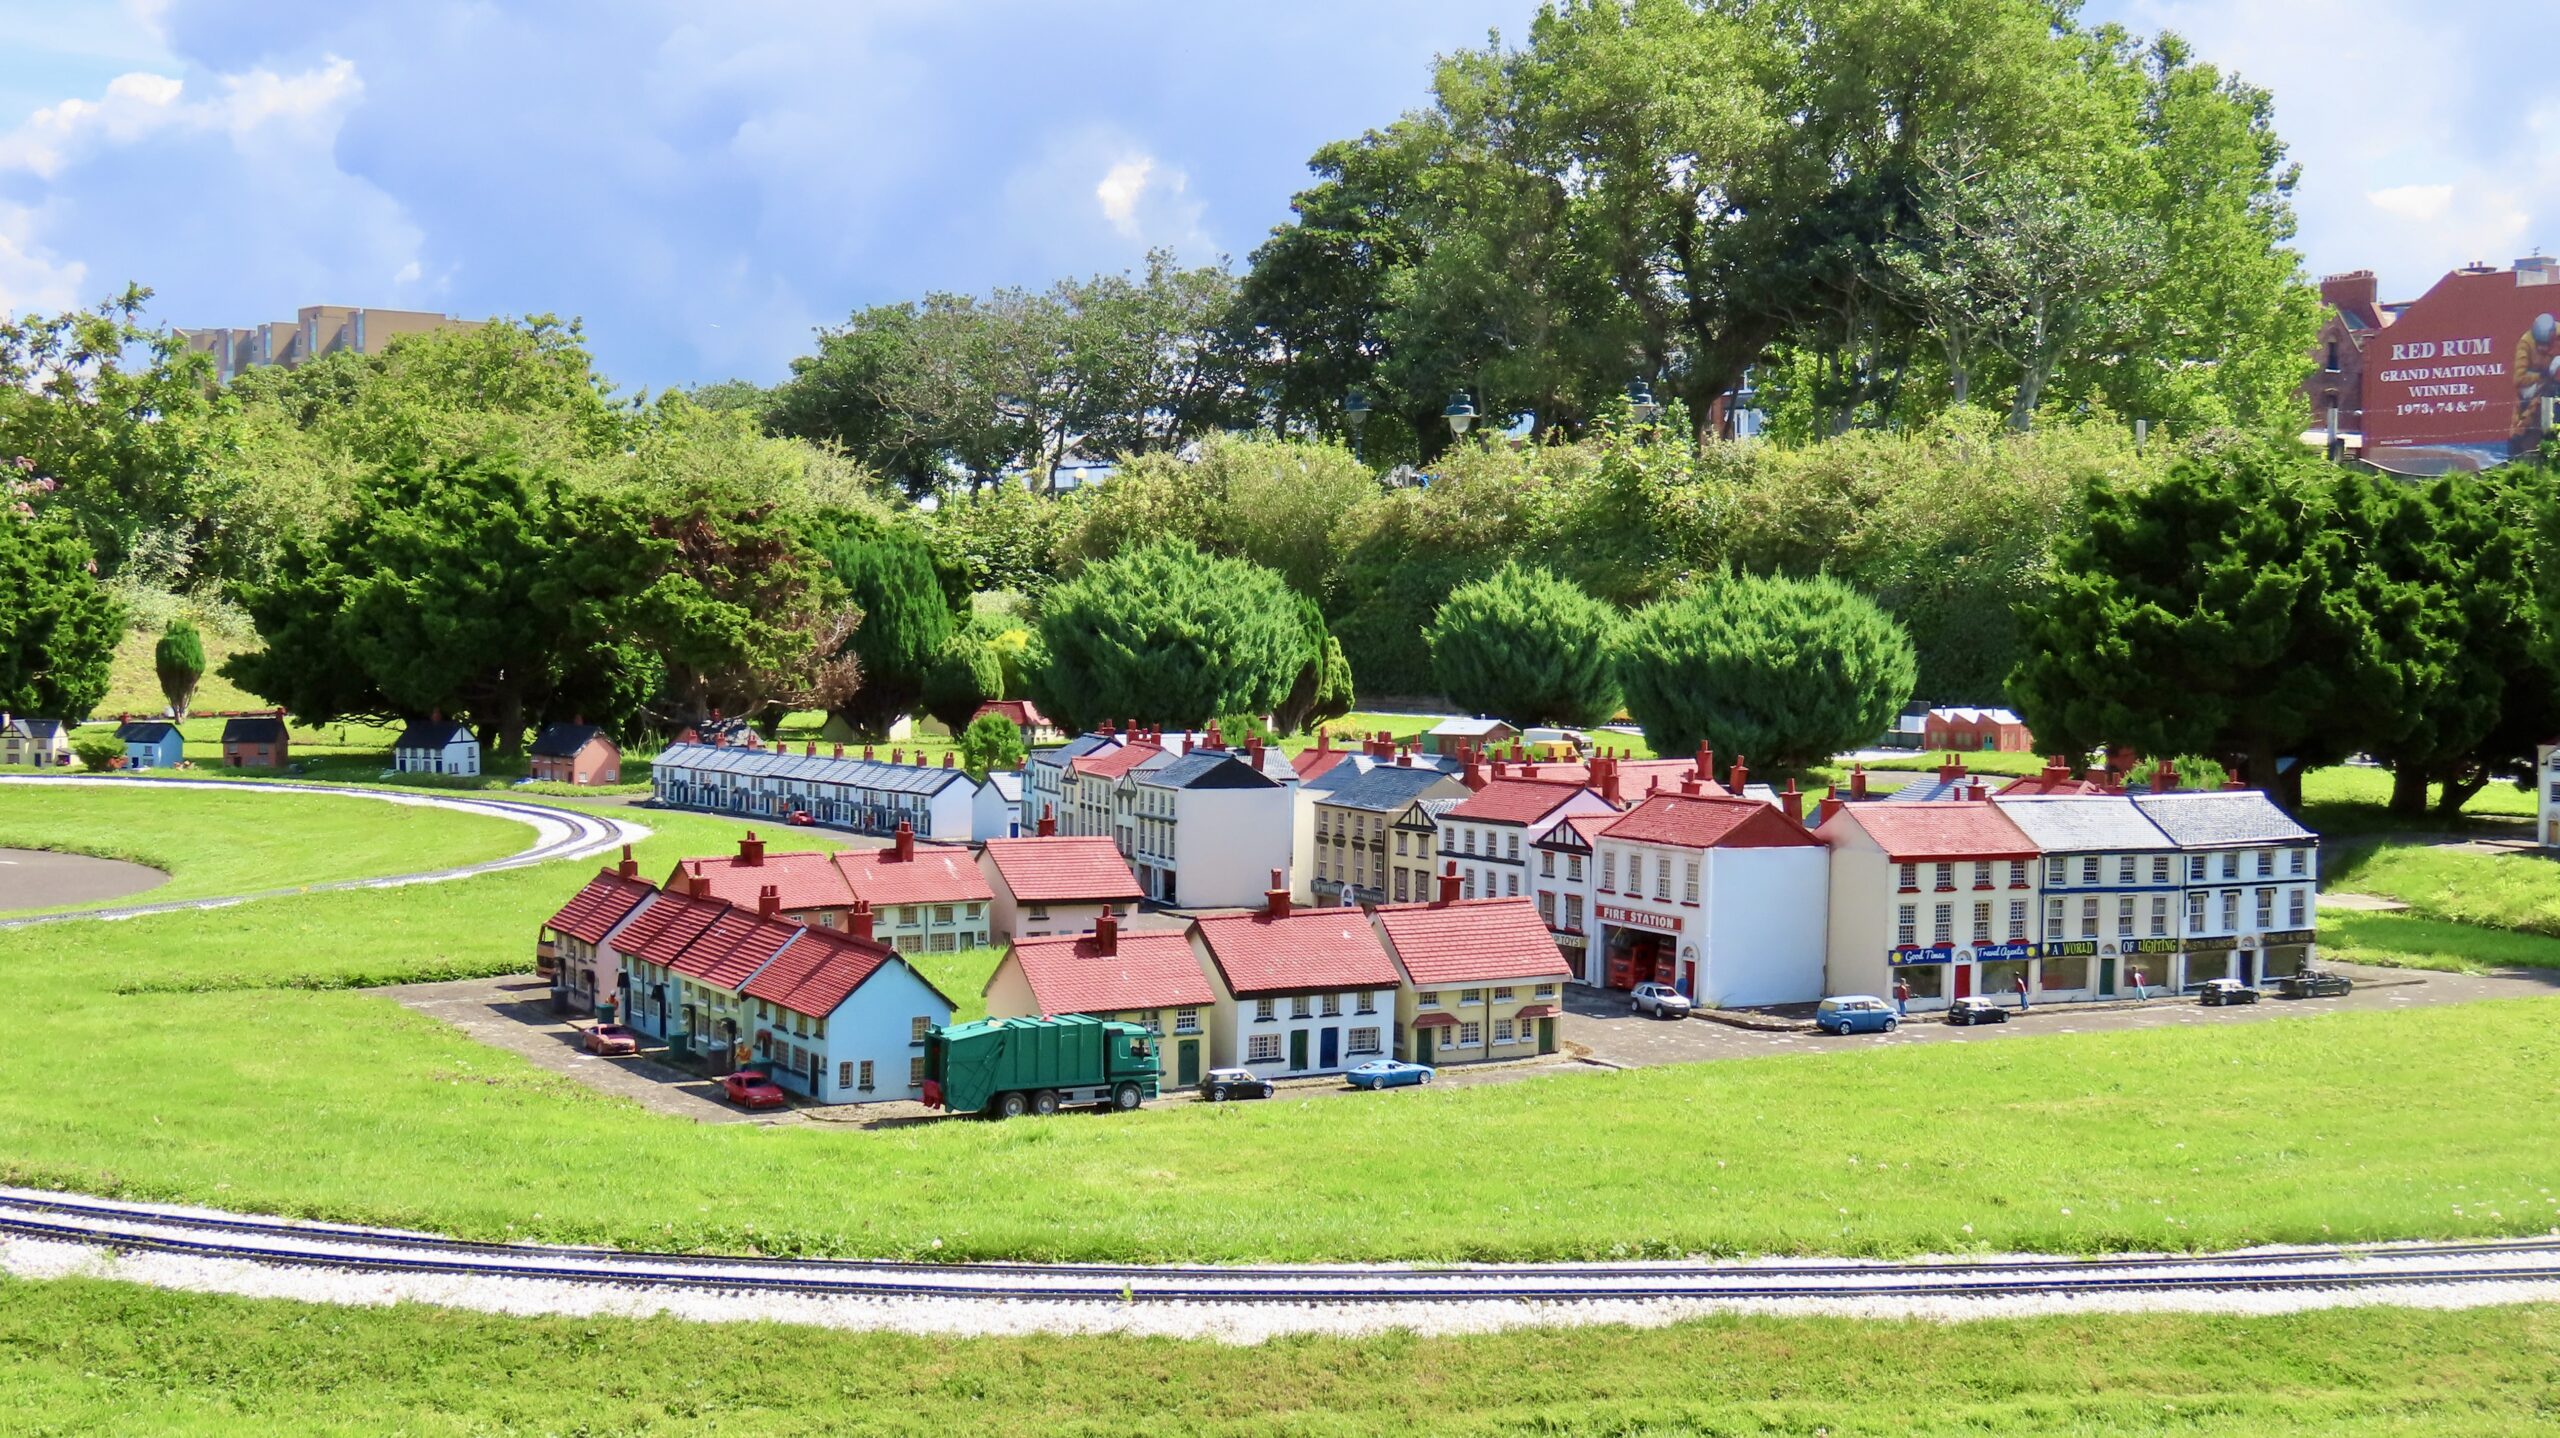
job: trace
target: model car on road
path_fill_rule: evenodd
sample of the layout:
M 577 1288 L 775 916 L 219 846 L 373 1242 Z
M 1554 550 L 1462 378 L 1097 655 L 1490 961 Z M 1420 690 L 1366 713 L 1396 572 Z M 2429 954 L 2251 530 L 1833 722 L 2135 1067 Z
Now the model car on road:
M 1693 1006 L 1689 998 L 1671 985 L 1649 982 L 1637 984 L 1630 994 L 1631 1010 L 1660 1018 L 1683 1018 L 1689 1015 Z
M 2337 997 L 2347 995 L 2353 988 L 2352 980 L 2345 976 L 2327 971 L 2305 968 L 2283 978 L 2280 989 L 2285 998 Z
M 2200 1003 L 2205 1006 L 2222 1006 L 2256 1004 L 2260 998 L 2259 990 L 2235 980 L 2226 978 L 2207 981 L 2201 987 L 2199 995 Z
M 1951 1025 L 1970 1026 L 2008 1022 L 2009 1012 L 1986 999 L 1978 997 L 1956 999 L 1946 1012 L 1945 1022 Z
M 1275 1085 L 1268 1079 L 1242 1068 L 1214 1068 L 1206 1074 L 1200 1084 L 1200 1092 L 1207 1101 L 1220 1102 L 1229 1100 L 1268 1099 L 1275 1093 Z
M 618 1024 L 599 1023 L 588 1028 L 583 1035 L 582 1046 L 590 1054 L 606 1056 L 629 1056 L 638 1054 L 638 1034 L 629 1028 Z
M 790 826 L 814 826 L 815 821 L 812 815 L 804 810 L 793 809 L 786 817 L 786 824 Z
M 1851 1033 L 1876 1032 L 1892 1032 L 1898 1027 L 1899 1013 L 1882 998 L 1865 995 L 1846 995 L 1824 998 L 1818 1006 L 1815 1022 L 1817 1028 L 1824 1032 L 1844 1036 Z
M 725 1076 L 722 1081 L 725 1098 L 744 1108 L 759 1110 L 786 1107 L 786 1094 L 765 1075 L 751 1070 L 742 1070 Z
M 1372 1089 L 1431 1083 L 1435 1070 L 1428 1066 L 1389 1059 L 1378 1059 L 1356 1066 L 1345 1073 L 1346 1080 L 1353 1088 Z

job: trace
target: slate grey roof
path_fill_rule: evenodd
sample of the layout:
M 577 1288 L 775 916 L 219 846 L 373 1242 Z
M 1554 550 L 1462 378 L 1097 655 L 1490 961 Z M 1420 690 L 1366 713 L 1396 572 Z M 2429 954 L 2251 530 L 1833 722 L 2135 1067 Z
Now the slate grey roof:
M 1028 764 L 1062 768 L 1072 759 L 1117 746 L 1117 742 L 1091 733 L 1076 736 L 1062 744 L 1033 750 L 1028 757 Z
M 2218 790 L 2134 796 L 2133 801 L 2144 814 L 2182 848 L 2228 847 L 2313 841 L 2319 836 L 2293 820 L 2259 790 Z
M 652 764 L 653 776 L 676 772 L 715 773 L 841 785 L 878 791 L 935 794 L 955 783 L 972 783 L 963 770 L 799 753 L 782 750 L 680 743 L 665 749 Z
M 1318 802 L 1332 805 L 1380 813 L 1400 810 L 1426 790 L 1449 781 L 1449 776 L 1440 770 L 1387 764 L 1374 767 L 1333 789 Z
M 576 723 L 557 723 L 543 727 L 528 752 L 532 757 L 573 758 L 590 742 L 603 733 L 598 726 Z
M 1023 789 L 1023 775 L 1018 771 L 991 771 L 986 781 L 995 787 L 1000 795 L 1007 801 L 1017 803 L 1021 800 Z
M 222 736 L 223 743 L 280 744 L 287 742 L 287 727 L 282 720 L 273 716 L 253 716 L 228 719 L 225 724 Z
M 1408 808 L 1416 808 L 1436 825 L 1441 816 L 1464 801 L 1465 795 L 1441 798 L 1423 799 Z M 1404 816 L 1400 812 L 1399 820 Z
M 1283 787 L 1278 780 L 1256 769 L 1244 759 L 1226 750 L 1206 749 L 1180 755 L 1154 768 L 1140 771 L 1136 776 L 1137 782 L 1153 786 L 1180 789 L 1235 789 Z
M 1879 793 L 1871 790 L 1869 802 L 1936 802 L 1954 799 L 1978 781 L 1988 785 L 1991 777 L 1969 773 L 1946 780 L 1933 771 L 1919 775 L 1900 787 Z M 1870 771 L 1870 778 L 1878 771 Z
M 178 732 L 172 724 L 159 721 L 128 721 L 119 725 L 115 736 L 121 741 L 130 743 L 160 744 Z
M 50 718 L 22 718 L 17 721 L 22 726 L 24 732 L 39 740 L 48 740 L 63 733 L 65 728 L 64 721 Z
M 444 720 L 412 720 L 395 741 L 394 750 L 441 750 L 456 742 L 476 742 L 469 730 L 456 722 Z
M 2025 796 L 1993 799 L 1999 807 L 2043 852 L 2060 854 L 2164 851 L 2178 848 L 2177 842 L 2146 817 L 2131 797 L 2120 795 L 2086 795 L 2078 796 Z

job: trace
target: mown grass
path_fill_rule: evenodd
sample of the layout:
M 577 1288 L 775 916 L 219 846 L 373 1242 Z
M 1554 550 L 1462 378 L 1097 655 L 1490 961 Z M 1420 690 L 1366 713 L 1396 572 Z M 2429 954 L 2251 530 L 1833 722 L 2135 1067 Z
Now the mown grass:
M 2320 953 L 2326 958 L 2343 962 L 2469 973 L 2520 967 L 2560 969 L 2560 939 L 2397 913 L 2323 909 L 2319 921 Z
M 326 794 L 277 795 L 152 787 L 138 781 L 113 785 L 0 785 L 0 848 L 52 849 L 127 860 L 162 870 L 172 878 L 142 898 L 148 902 L 228 895 L 312 883 L 409 872 L 477 862 L 520 851 L 532 841 L 526 825 L 491 817 Z
M 2542 852 L 2488 853 L 2423 844 L 2383 843 L 2351 850 L 2323 876 L 2326 888 L 2377 895 L 2406 903 L 2417 917 L 2560 938 L 2560 859 Z
M 2550 1430 L 2560 1308 L 2527 1306 L 2448 1312 L 2375 1307 L 2260 1318 L 2134 1314 L 1941 1324 L 1726 1316 L 1655 1329 L 1600 1327 L 1448 1337 L 1287 1338 L 1247 1348 L 1161 1339 L 962 1339 L 840 1332 L 763 1324 L 716 1330 L 665 1318 L 506 1318 L 420 1307 L 336 1308 L 70 1280 L 0 1282 L 0 1339 L 11 1432 L 33 1438 L 103 1435 L 453 1435 L 498 1433 L 1039 1435 L 1270 1438 L 1373 1438 L 1377 1435 L 1958 1435 L 2184 1435 L 2188 1438 L 2505 1438 Z

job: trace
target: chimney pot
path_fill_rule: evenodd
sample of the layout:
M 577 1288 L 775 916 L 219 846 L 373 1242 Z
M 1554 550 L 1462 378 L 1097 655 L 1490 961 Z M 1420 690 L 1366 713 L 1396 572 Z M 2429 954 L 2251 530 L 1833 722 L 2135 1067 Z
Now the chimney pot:
M 1701 786 L 1700 781 L 1693 777 L 1682 779 L 1680 787 L 1680 794 L 1686 797 L 1698 797 L 1701 793 Z
M 814 740 L 804 741 L 804 757 L 815 757 L 816 750 Z
M 1789 820 L 1800 825 L 1803 823 L 1802 798 L 1794 780 L 1790 777 L 1785 787 L 1778 795 L 1781 810 Z
M 1853 763 L 1850 779 L 1850 800 L 1857 801 L 1866 799 L 1868 795 L 1867 777 L 1862 763 Z
M 857 899 L 850 910 L 848 917 L 848 932 L 859 941 L 873 942 L 875 933 L 875 916 L 868 899 Z
M 1056 833 L 1056 823 L 1051 805 L 1044 803 L 1037 825 L 1036 831 L 1037 837 L 1053 837 Z
M 1107 905 L 1095 921 L 1094 938 L 1097 950 L 1102 955 L 1109 956 L 1117 954 L 1117 920 Z
M 894 836 L 893 841 L 894 862 L 905 862 L 914 858 L 914 834 L 911 824 L 901 819 Z
M 1827 794 L 1818 804 L 1815 828 L 1828 823 L 1844 806 L 1843 802 L 1833 794 Z
M 753 867 L 762 866 L 765 856 L 765 843 L 755 831 L 749 830 L 739 842 L 738 860 L 743 865 Z
M 2160 793 L 2176 792 L 2179 786 L 2179 777 L 2173 759 L 2164 757 L 2156 765 L 2152 788 Z
M 631 845 L 627 843 L 622 846 L 618 870 L 621 878 L 630 879 L 637 877 L 638 868 Z
M 778 886 L 768 884 L 761 887 L 758 896 L 758 912 L 760 917 L 771 918 L 779 912 Z
M 1732 794 L 1740 795 L 1745 788 L 1748 772 L 1747 764 L 1743 756 L 1737 755 L 1729 773 L 1728 789 Z
M 1291 915 L 1291 897 L 1285 882 L 1285 870 L 1275 868 L 1270 871 L 1270 886 L 1266 892 L 1266 912 L 1272 919 L 1285 919 Z
M 1453 861 L 1446 865 L 1444 872 L 1437 877 L 1436 893 L 1433 903 L 1433 907 L 1445 907 L 1458 901 L 1462 888 L 1462 882 Z
M 955 753 L 951 751 L 944 751 L 942 768 L 950 769 L 955 767 Z
M 1465 760 L 1461 781 L 1463 785 L 1471 791 L 1483 788 L 1487 782 L 1480 762 L 1471 751 Z

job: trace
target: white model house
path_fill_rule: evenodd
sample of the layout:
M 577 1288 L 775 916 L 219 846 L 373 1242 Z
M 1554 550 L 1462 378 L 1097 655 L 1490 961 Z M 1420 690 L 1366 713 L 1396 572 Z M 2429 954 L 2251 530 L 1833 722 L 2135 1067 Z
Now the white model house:
M 1246 913 L 1205 916 L 1195 921 L 1189 935 L 1218 994 L 1211 1037 L 1211 1062 L 1216 1067 L 1243 1067 L 1270 1078 L 1333 1072 L 1387 1055 L 1400 975 L 1366 913 L 1354 907 L 1293 908 L 1283 872 L 1274 869 L 1263 907 Z
M 1750 798 L 1699 793 L 1655 794 L 1597 830 L 1591 838 L 1597 869 L 1593 909 L 1605 982 L 1620 988 L 1647 981 L 1673 984 L 1701 1005 L 1723 1007 L 1804 1002 L 1823 996 L 1825 973 L 1825 913 L 1830 861 L 1823 843 L 1774 805 Z
M 2040 999 L 2064 1000 L 2114 997 L 2134 990 L 2137 972 L 2145 989 L 2167 987 L 2175 953 L 2184 865 L 2174 841 L 2147 818 L 2131 797 L 2122 794 L 1997 798 L 1993 801 L 2040 850 L 2041 914 L 2035 929 L 2036 956 L 2031 990 Z
M 2184 989 L 2225 977 L 2254 985 L 2289 974 L 2312 963 L 2318 878 L 2317 838 L 2257 790 L 2156 792 L 2134 798 L 2142 813 L 2179 846 L 2184 864 L 2178 967 L 2173 976 L 2152 978 Z
M 1161 903 L 1188 908 L 1240 907 L 1262 897 L 1264 876 L 1276 868 L 1286 875 L 1290 865 L 1295 779 L 1282 780 L 1249 762 L 1246 755 L 1219 749 L 1199 749 L 1125 776 L 1131 799 L 1129 841 L 1124 850 L 1148 895 Z
M 465 727 L 434 714 L 427 719 L 411 721 L 395 741 L 393 748 L 394 768 L 396 772 L 472 776 L 481 773 L 481 750 L 477 738 Z

